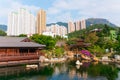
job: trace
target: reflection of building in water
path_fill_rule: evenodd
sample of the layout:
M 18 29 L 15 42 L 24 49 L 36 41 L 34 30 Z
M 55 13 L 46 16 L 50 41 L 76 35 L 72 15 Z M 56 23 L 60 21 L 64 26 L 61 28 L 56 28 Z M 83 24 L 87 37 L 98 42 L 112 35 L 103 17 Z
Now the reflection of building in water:
M 80 65 L 76 65 L 76 68 L 79 69 L 80 69 Z
M 67 68 L 66 64 L 63 64 L 59 66 L 55 66 L 54 69 L 54 73 L 52 74 L 57 75 L 58 75 L 58 74 L 66 72 L 68 68 Z
M 60 69 L 56 66 L 54 69 L 54 75 L 58 75 L 60 73 Z
M 70 69 L 69 74 L 68 72 L 70 79 L 71 79 L 75 78 L 73 77 L 76 76 L 76 69 L 74 68 L 72 69 Z
M 103 60 L 102 64 L 107 65 L 110 63 L 108 62 L 104 62 Z
M 87 72 L 79 72 L 75 70 L 77 69 L 73 68 L 71 69 L 70 69 L 68 74 L 70 79 L 74 79 L 72 78 L 77 77 L 78 79 L 82 79 L 87 80 L 88 75 Z
M 68 68 L 66 64 L 64 63 L 62 68 L 62 72 L 66 72 Z
M 77 73 L 77 77 L 80 78 L 82 77 L 81 73 Z
M 19 74 L 21 71 L 24 72 L 26 71 L 26 67 L 24 66 L 20 66 L 16 67 L 10 67 L 0 68 L 0 76 L 4 76 L 16 74 Z
M 115 64 L 117 68 L 120 68 L 120 64 Z
M 32 73 L 33 70 L 37 72 L 40 70 L 41 70 L 41 68 L 37 69 L 39 68 L 34 68 L 30 69 L 29 67 L 29 69 L 25 67 L 27 66 L 15 66 L 13 67 L 6 67 L 0 68 L 0 80 L 1 80 L 1 76 L 3 78 L 4 77 L 6 78 L 3 80 L 7 80 L 6 79 L 8 76 L 12 76 L 16 77 L 21 75 L 21 74 L 26 74 L 25 77 L 27 74 L 30 75 L 27 73 L 31 73 L 32 75 L 33 71 Z M 38 77 L 40 76 L 36 77 L 36 80 L 46 80 L 48 79 L 44 76 L 42 76 Z M 34 80 L 30 78 L 32 77 L 28 78 L 28 76 L 26 80 Z M 34 73 L 33 75 L 35 75 Z M 22 80 L 21 78 L 20 80 Z M 22 75 L 23 76 L 25 75 Z M 20 78 L 21 77 L 19 77 L 19 78 Z M 11 78 L 11 80 L 12 80 L 12 79 Z
M 87 72 L 83 72 L 82 77 L 86 80 L 88 75 Z

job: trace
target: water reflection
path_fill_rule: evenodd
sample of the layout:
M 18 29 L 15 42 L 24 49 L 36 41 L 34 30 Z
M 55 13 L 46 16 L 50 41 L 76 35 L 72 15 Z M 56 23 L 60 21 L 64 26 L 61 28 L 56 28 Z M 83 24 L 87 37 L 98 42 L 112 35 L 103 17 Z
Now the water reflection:
M 83 62 L 83 65 L 75 65 L 75 61 L 69 61 L 71 62 L 62 63 L 52 64 L 54 63 L 48 64 L 42 64 L 40 65 L 36 68 L 26 68 L 25 64 L 24 66 L 8 67 L 0 68 L 0 80 L 119 80 L 120 78 L 120 72 L 118 72 L 120 69 L 114 65 L 107 65 L 96 62 L 93 63 L 89 62 Z
M 26 67 L 26 65 L 22 66 L 20 66 L 8 67 L 0 68 L 0 80 L 20 80 L 22 79 L 18 79 L 20 78 L 24 77 L 23 78 L 22 80 L 28 80 L 28 78 L 32 77 L 33 75 L 33 77 L 37 75 L 41 75 L 41 76 L 40 80 L 45 80 L 48 78 L 45 76 L 49 76 L 52 75 L 53 71 L 54 71 L 53 68 L 49 67 L 50 66 L 46 66 L 42 67 L 44 66 L 35 68 L 30 68 Z M 35 80 L 37 79 L 32 79 Z

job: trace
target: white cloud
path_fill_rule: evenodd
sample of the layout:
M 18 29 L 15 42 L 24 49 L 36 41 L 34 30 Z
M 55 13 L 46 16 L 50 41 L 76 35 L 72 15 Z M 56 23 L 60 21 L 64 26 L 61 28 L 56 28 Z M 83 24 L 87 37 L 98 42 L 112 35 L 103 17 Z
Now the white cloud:
M 94 17 L 101 18 L 105 18 L 116 24 L 120 26 L 120 15 L 119 17 L 120 11 L 120 0 L 99 0 L 101 1 L 95 0 L 55 0 L 51 2 L 54 2 L 49 4 L 51 4 L 49 8 L 45 10 L 47 10 L 47 22 L 54 22 L 61 21 L 65 21 L 67 22 L 69 20 L 76 20 L 85 18 Z M 38 11 L 40 7 L 37 7 L 33 2 L 33 5 L 24 5 L 20 2 L 17 2 L 21 0 L 2 0 L 1 0 L 0 3 L 0 11 L 1 9 L 0 16 L 0 24 L 7 24 L 7 17 L 8 13 L 10 13 L 12 11 L 16 11 L 20 8 L 22 7 L 27 8 L 27 9 L 33 11 L 31 12 L 35 14 Z M 25 0 L 22 0 L 23 1 Z
M 66 22 L 72 20 L 73 20 L 71 16 L 71 13 L 67 12 L 63 13 L 65 14 L 60 14 L 52 16 L 47 18 L 47 22 L 49 23 L 60 22 L 61 21 Z M 55 16 L 55 17 L 54 18 L 54 16 Z
M 58 14 L 60 18 L 61 16 L 61 18 L 65 16 L 64 14 L 65 14 L 64 12 L 68 13 L 66 12 L 68 11 L 70 15 L 71 13 L 71 16 L 70 17 L 74 19 L 78 20 L 76 16 L 75 18 L 76 15 L 81 18 L 97 17 L 109 19 L 109 20 L 118 25 L 120 25 L 120 19 L 119 21 L 120 17 L 119 15 L 120 13 L 120 0 L 99 0 L 101 1 L 95 0 L 55 0 L 51 7 L 49 8 L 48 9 L 47 13 L 49 16 L 54 15 L 54 17 L 58 17 Z M 53 18 L 57 20 L 54 21 L 58 21 L 58 18 Z M 73 13 L 74 11 L 74 15 Z
M 2 0 L 4 1 L 0 1 L 0 11 L 1 9 L 0 16 L 0 24 L 7 24 L 7 18 L 9 13 L 13 11 L 17 11 L 19 8 L 23 8 L 23 7 L 33 12 L 33 13 L 37 11 L 37 10 L 40 8 L 33 5 L 29 6 L 30 5 L 24 5 L 21 3 L 14 0 Z

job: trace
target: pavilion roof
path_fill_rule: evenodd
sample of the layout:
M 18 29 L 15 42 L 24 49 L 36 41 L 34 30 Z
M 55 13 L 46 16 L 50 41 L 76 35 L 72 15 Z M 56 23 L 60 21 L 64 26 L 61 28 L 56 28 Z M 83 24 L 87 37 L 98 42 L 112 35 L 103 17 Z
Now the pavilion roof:
M 22 48 L 26 47 L 33 48 L 31 47 L 42 48 L 46 46 L 44 45 L 33 42 L 29 40 L 30 41 L 25 41 L 25 40 L 30 38 L 25 37 L 0 37 L 0 48 L 10 47 L 9 48 L 15 47 L 13 48 L 20 47 L 24 47 Z
M 12 47 L 16 47 L 14 48 L 21 47 L 30 47 L 28 48 L 37 47 L 35 48 L 39 47 L 37 48 L 41 47 L 45 47 L 45 45 L 40 44 L 32 42 L 0 42 L 0 48 L 10 47 L 8 48 Z
M 29 39 L 26 37 L 2 37 L 1 35 L 0 40 L 0 42 L 21 42 L 26 39 Z

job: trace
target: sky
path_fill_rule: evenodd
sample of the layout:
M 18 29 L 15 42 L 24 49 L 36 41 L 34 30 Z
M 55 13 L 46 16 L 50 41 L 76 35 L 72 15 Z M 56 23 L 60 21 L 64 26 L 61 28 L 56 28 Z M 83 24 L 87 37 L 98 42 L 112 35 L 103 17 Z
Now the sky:
M 103 18 L 107 19 L 111 22 L 117 25 L 118 26 L 120 26 L 120 0 L 0 0 L 0 24 L 4 24 L 7 25 L 8 21 L 8 14 L 13 11 L 16 11 L 16 13 L 19 8 L 25 8 L 27 9 L 36 16 L 37 12 L 41 9 L 44 9 L 46 11 L 47 17 L 47 23 L 54 23 L 60 21 L 62 22 L 75 21 L 90 18 Z

